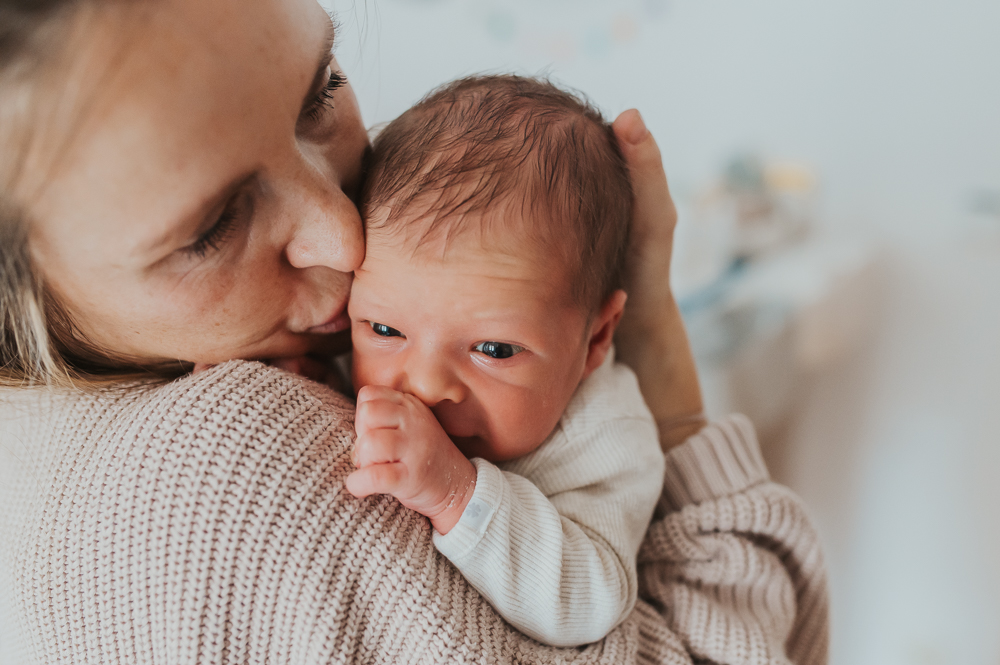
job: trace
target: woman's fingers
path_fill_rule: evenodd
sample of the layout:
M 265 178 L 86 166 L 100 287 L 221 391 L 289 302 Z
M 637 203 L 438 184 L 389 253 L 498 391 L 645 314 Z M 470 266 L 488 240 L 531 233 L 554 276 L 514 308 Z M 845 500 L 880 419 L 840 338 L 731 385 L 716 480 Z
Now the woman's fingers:
M 659 149 L 637 111 L 629 110 L 619 115 L 613 126 L 621 150 L 629 166 L 634 193 L 632 238 L 628 266 L 627 286 L 629 301 L 616 336 L 618 357 L 636 372 L 643 395 L 660 427 L 661 444 L 665 451 L 682 442 L 703 424 L 703 406 L 695 365 L 679 310 L 670 289 L 670 264 L 677 213 L 670 195 Z
M 633 272 L 634 277 L 644 282 L 669 280 L 669 268 L 674 228 L 677 221 L 677 213 L 669 190 L 660 152 L 655 140 L 646 127 L 638 110 L 632 109 L 621 113 L 612 125 L 623 155 L 629 167 L 634 191 L 632 242 L 633 265 L 638 269 Z
M 644 231 L 672 232 L 676 221 L 676 214 L 664 171 L 661 154 L 655 139 L 646 127 L 638 110 L 630 109 L 621 113 L 612 125 L 621 150 L 630 170 L 636 200 L 634 210 L 639 228 Z
M 347 476 L 345 483 L 347 490 L 353 495 L 359 498 L 363 498 L 373 494 L 391 494 L 402 482 L 406 474 L 406 467 L 401 463 L 376 464 L 359 469 Z

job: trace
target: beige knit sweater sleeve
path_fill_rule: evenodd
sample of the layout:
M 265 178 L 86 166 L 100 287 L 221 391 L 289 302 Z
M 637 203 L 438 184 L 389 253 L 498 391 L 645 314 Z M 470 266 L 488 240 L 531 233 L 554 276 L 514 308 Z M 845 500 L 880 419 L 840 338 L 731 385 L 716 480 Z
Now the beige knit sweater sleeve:
M 827 610 L 823 566 L 816 536 L 798 499 L 768 480 L 748 422 L 736 417 L 710 428 L 668 455 L 665 491 L 639 560 L 640 600 L 632 614 L 604 640 L 581 650 L 544 647 L 510 628 L 433 546 L 428 522 L 387 497 L 357 500 L 342 488 L 350 469 L 351 407 L 342 397 L 304 380 L 255 363 L 232 362 L 205 373 L 145 392 L 57 395 L 12 390 L 0 395 L 0 657 L 3 663 L 587 663 L 825 663 Z

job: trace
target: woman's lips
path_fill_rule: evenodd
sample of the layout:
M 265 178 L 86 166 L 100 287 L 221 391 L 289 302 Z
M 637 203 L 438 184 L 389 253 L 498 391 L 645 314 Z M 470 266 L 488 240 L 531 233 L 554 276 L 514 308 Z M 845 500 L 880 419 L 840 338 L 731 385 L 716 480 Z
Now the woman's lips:
M 307 329 L 306 333 L 317 334 L 330 334 L 339 332 L 350 328 L 350 319 L 346 310 L 337 314 L 336 316 L 325 323 Z

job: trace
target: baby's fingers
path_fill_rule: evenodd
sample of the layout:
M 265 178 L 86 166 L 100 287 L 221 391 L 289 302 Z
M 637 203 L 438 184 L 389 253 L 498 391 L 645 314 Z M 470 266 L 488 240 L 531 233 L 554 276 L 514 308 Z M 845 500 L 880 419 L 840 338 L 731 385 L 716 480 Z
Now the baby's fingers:
M 396 403 L 402 403 L 404 398 L 404 394 L 387 386 L 372 385 L 364 386 L 358 390 L 356 401 L 359 406 L 364 403 L 375 400 L 384 400 Z
M 352 460 L 358 468 L 362 468 L 370 465 L 397 462 L 401 461 L 405 450 L 405 443 L 401 431 L 394 429 L 375 429 L 357 437 Z
M 345 481 L 345 486 L 350 493 L 360 499 L 375 494 L 393 494 L 402 483 L 407 471 L 404 464 L 397 462 L 392 463 L 374 464 L 359 469 L 348 475 Z
M 405 416 L 404 398 L 402 394 L 391 389 L 378 386 L 366 386 L 359 392 L 355 416 L 355 428 L 359 437 L 373 430 L 381 428 L 399 428 Z

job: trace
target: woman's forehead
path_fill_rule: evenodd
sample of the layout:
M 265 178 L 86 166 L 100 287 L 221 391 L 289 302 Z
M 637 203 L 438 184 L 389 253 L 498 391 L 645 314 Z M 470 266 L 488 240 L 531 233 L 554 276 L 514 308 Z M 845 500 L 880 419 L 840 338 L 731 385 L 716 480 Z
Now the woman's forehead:
M 36 187 L 26 190 L 37 192 L 27 204 L 37 222 L 59 224 L 61 233 L 84 235 L 106 249 L 109 239 L 122 245 L 114 249 L 116 255 L 130 254 L 164 234 L 232 181 L 258 166 L 277 145 L 288 142 L 319 57 L 327 47 L 328 17 L 313 0 L 257 0 L 249 4 L 230 0 L 165 0 L 114 14 L 107 10 L 84 18 L 87 31 L 63 75 L 65 84 L 59 100 L 61 122 L 53 123 L 36 160 Z

